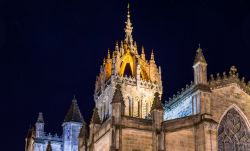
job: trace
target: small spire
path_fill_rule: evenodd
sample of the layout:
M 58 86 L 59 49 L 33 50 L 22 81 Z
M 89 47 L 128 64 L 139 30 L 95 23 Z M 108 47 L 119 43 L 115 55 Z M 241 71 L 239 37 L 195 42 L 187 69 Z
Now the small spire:
M 198 45 L 198 49 L 197 49 L 195 58 L 194 63 L 195 64 L 199 62 L 206 63 L 206 61 L 201 48 L 199 43 Z
M 37 118 L 37 123 L 44 123 L 43 113 L 41 112 L 39 112 L 38 119 Z
M 118 53 L 119 49 L 118 40 L 117 42 L 116 40 L 115 51 L 117 51 Z
M 103 60 L 103 65 L 107 64 L 106 63 L 105 57 Z
M 75 102 L 76 104 L 77 101 L 75 93 L 73 96 L 72 102 Z
M 110 59 L 110 49 L 108 47 L 108 52 L 107 59 Z
M 145 54 L 144 50 L 144 46 L 142 46 L 142 50 L 141 54 Z
M 151 60 L 154 60 L 154 51 L 152 49 L 151 56 Z

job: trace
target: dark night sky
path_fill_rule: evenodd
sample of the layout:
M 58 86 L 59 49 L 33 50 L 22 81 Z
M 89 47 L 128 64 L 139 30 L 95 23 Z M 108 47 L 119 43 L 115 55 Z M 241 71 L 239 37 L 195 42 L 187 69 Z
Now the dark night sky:
M 0 139 L 1 145 L 1 150 L 19 151 L 24 149 L 24 141 L 29 125 L 35 123 L 39 110 L 44 113 L 46 124 L 46 130 L 61 133 L 61 125 L 71 102 L 72 96 L 76 94 L 81 111 L 86 121 L 89 121 L 94 104 L 93 97 L 95 79 L 103 58 L 107 53 L 108 48 L 114 49 L 115 41 L 124 39 L 124 24 L 126 17 L 127 0 L 93 0 L 89 1 L 83 0 L 43 0 L 39 1 L 31 0 L 24 1 L 20 0 L 0 0 L 0 86 L 1 90 L 0 95 L 1 135 Z M 156 61 L 162 68 L 164 88 L 164 100 L 193 80 L 193 74 L 192 66 L 196 50 L 200 42 L 208 63 L 208 74 L 227 71 L 231 65 L 236 65 L 241 75 L 250 80 L 250 0 L 156 0 L 152 1 L 140 0 L 130 0 L 131 6 L 132 21 L 134 28 L 133 36 L 139 46 L 144 45 L 148 55 L 154 48 Z

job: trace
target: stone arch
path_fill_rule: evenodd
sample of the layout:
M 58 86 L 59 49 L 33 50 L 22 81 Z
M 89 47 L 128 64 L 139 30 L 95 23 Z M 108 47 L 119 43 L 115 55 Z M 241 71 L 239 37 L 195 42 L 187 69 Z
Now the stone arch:
M 120 65 L 120 75 L 123 76 L 124 76 L 124 72 L 127 65 L 129 65 L 130 68 L 132 73 L 132 76 L 134 76 L 134 61 L 133 56 L 129 53 L 125 55 L 122 59 L 122 61 Z
M 218 128 L 218 151 L 247 151 L 250 147 L 250 138 L 249 123 L 246 117 L 242 111 L 235 105 L 232 105 L 225 111 L 221 117 Z

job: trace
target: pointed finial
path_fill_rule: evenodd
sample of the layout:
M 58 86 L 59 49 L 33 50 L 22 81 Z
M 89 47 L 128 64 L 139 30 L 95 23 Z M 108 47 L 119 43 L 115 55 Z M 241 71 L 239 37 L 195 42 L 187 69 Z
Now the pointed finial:
M 37 118 L 37 123 L 44 123 L 43 113 L 41 112 L 39 112 L 38 119 Z
M 116 41 L 115 50 L 116 51 L 118 52 L 119 50 L 119 46 L 118 41 Z
M 106 61 L 104 57 L 103 61 L 103 65 L 105 65 Z
M 132 25 L 130 18 L 130 6 L 128 3 L 127 21 L 125 22 L 126 24 L 124 31 L 125 29 L 125 38 L 124 43 L 125 41 L 128 45 L 132 45 L 133 43 L 132 32 L 133 28 Z
M 142 46 L 142 52 L 140 53 L 145 54 L 144 50 L 144 46 Z
M 72 102 L 77 102 L 76 95 L 74 93 L 73 97 Z
M 154 60 L 154 52 L 152 48 L 151 56 L 151 60 Z
M 108 47 L 108 52 L 107 59 L 110 59 L 110 49 Z
M 198 49 L 197 49 L 195 58 L 194 63 L 195 64 L 199 62 L 206 63 L 206 61 L 202 51 L 200 43 L 198 45 Z

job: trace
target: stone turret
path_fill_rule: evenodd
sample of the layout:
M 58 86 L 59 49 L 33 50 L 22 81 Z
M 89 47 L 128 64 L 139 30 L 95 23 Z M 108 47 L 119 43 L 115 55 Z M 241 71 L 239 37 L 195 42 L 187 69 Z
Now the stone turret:
M 200 44 L 199 47 L 197 50 L 195 58 L 193 67 L 194 71 L 194 83 L 197 84 L 207 84 L 207 64 L 201 48 L 200 49 Z
M 39 112 L 38 118 L 36 124 L 35 123 L 36 131 L 36 137 L 39 138 L 44 136 L 44 127 L 45 123 L 44 122 L 43 113 Z
M 74 151 L 78 150 L 78 138 L 82 124 L 84 121 L 84 120 L 81 113 L 76 100 L 75 95 L 72 101 L 72 103 L 65 117 L 64 122 L 62 125 L 63 127 L 63 147 L 65 151 Z

